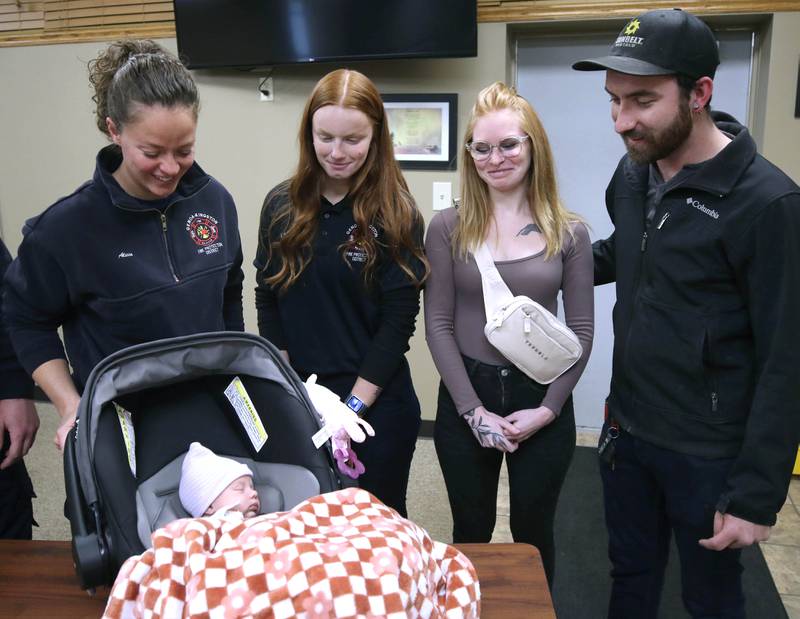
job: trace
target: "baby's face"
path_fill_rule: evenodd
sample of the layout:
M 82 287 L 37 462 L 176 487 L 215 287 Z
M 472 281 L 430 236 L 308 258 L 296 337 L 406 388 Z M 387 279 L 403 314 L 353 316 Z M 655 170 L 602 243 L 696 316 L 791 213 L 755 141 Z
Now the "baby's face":
M 254 487 L 252 477 L 246 475 L 236 479 L 230 484 L 223 491 L 208 508 L 206 515 L 212 514 L 221 508 L 226 506 L 230 509 L 240 511 L 246 519 L 258 515 L 260 507 L 260 501 L 257 492 Z

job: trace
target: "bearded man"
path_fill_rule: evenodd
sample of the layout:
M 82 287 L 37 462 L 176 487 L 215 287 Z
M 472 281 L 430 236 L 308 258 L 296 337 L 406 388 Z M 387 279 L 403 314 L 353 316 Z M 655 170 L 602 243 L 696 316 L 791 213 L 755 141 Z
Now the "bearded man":
M 613 584 L 608 614 L 610 618 L 656 618 L 670 539 L 673 534 L 680 556 L 684 604 L 692 617 L 744 618 L 740 548 L 767 539 L 786 496 L 800 433 L 800 331 L 796 323 L 800 310 L 800 188 L 759 154 L 747 130 L 730 116 L 709 110 L 719 56 L 713 32 L 698 18 L 678 9 L 650 11 L 626 23 L 608 56 L 574 63 L 574 70 L 605 70 L 612 120 L 627 149 L 607 189 L 605 202 L 615 230 L 611 236 L 594 244 L 595 285 L 616 282 L 617 299 L 613 314 L 615 341 L 611 384 L 599 446 Z

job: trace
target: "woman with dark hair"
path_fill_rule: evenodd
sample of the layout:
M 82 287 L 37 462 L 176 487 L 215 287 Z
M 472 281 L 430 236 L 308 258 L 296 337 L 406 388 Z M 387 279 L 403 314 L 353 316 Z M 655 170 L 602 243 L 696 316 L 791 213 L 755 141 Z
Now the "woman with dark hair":
M 439 212 L 430 223 L 425 247 L 432 266 L 425 296 L 426 337 L 435 363 L 441 376 L 434 439 L 454 518 L 453 542 L 489 542 L 494 528 L 499 471 L 505 456 L 509 474 L 511 531 L 514 541 L 533 544 L 540 550 L 548 580 L 552 584 L 555 558 L 553 522 L 558 496 L 574 450 L 576 437 L 571 393 L 588 360 L 593 336 L 593 261 L 588 231 L 579 218 L 560 203 L 552 154 L 544 128 L 528 101 L 499 81 L 479 93 L 465 133 L 460 207 Z M 555 315 L 561 290 L 566 323 L 579 338 L 583 351 L 579 362 L 548 385 L 539 384 L 505 359 L 483 334 L 486 321 L 481 276 L 473 255 L 485 241 L 501 277 L 513 294 L 529 296 Z
M 256 299 L 259 332 L 281 350 L 302 378 L 316 372 L 319 383 L 333 391 L 374 427 L 376 435 L 356 448 L 366 469 L 358 483 L 405 516 L 406 487 L 421 414 L 405 355 L 415 325 L 421 287 L 428 271 L 422 248 L 423 221 L 394 158 L 383 102 L 374 84 L 358 71 L 338 70 L 324 76 L 312 91 L 303 112 L 299 133 L 299 161 L 294 175 L 270 191 L 263 204 L 259 232 Z
M 236 211 L 231 195 L 193 161 L 199 100 L 192 76 L 177 59 L 152 41 L 121 41 L 112 44 L 89 63 L 90 80 L 95 90 L 97 126 L 113 143 L 99 151 L 93 178 L 27 222 L 17 258 L 8 269 L 4 304 L 12 343 L 22 364 L 55 405 L 62 420 L 55 441 L 60 449 L 75 419 L 80 392 L 92 368 L 107 355 L 128 346 L 162 338 L 216 330 L 243 330 L 241 250 Z M 63 327 L 64 345 L 57 333 Z

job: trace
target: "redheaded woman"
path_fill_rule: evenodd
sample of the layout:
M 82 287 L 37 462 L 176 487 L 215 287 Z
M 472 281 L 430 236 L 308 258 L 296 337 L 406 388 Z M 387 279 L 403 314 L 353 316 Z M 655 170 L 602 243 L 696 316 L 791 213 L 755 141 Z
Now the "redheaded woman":
M 260 222 L 256 297 L 260 333 L 286 354 L 293 368 L 304 378 L 315 372 L 319 382 L 336 393 L 374 427 L 376 436 L 357 446 L 358 455 L 366 470 L 359 479 L 359 484 L 405 516 L 408 475 L 420 421 L 420 410 L 405 356 L 418 312 L 420 290 L 428 269 L 422 248 L 423 221 L 394 158 L 383 102 L 374 84 L 358 71 L 338 70 L 323 76 L 312 92 L 304 109 L 299 132 L 300 157 L 293 177 L 273 189 L 265 199 Z

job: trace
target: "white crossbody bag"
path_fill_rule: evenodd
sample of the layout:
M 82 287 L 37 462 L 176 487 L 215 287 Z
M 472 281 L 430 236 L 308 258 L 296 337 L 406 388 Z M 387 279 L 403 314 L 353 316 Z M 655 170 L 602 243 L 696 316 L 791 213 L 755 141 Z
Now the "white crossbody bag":
M 575 364 L 582 354 L 582 348 L 576 334 L 545 308 L 526 296 L 514 296 L 499 274 L 487 245 L 483 242 L 474 255 L 478 267 L 481 273 L 485 311 L 487 319 L 484 331 L 487 340 L 505 357 L 529 377 L 541 384 L 549 384 Z

